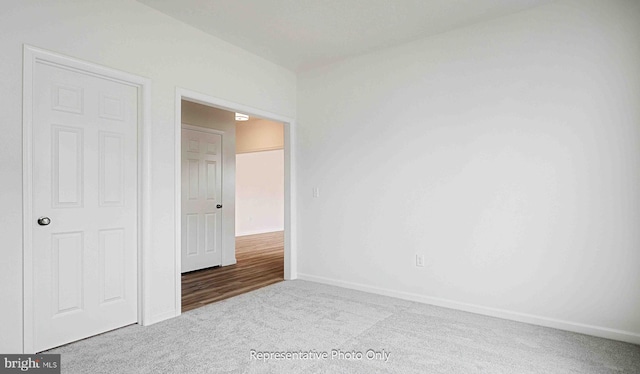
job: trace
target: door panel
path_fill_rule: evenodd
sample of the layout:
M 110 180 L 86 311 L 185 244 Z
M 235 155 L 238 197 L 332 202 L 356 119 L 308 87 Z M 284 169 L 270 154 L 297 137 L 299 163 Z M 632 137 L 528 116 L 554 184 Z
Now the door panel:
M 81 310 L 83 307 L 83 268 L 84 238 L 81 232 L 72 233 L 56 234 L 52 235 L 53 242 L 51 268 L 53 272 L 52 278 L 54 295 L 53 296 L 53 311 L 54 315 L 76 310 Z
M 66 207 L 78 207 L 82 206 L 83 184 L 83 129 L 58 126 L 53 125 L 52 130 L 53 134 L 52 145 L 53 150 L 52 155 L 53 162 L 52 169 L 53 206 L 57 208 Z
M 216 252 L 218 250 L 216 241 L 217 237 L 216 233 L 217 221 L 217 214 L 213 213 L 205 214 L 205 252 L 210 253 Z
M 221 240 L 221 221 L 220 216 L 222 209 L 216 207 L 221 204 L 222 184 L 221 150 L 222 139 L 221 135 L 187 129 L 182 129 L 182 272 L 190 271 L 220 265 L 222 261 Z
M 125 204 L 123 200 L 125 188 L 124 184 L 125 164 L 124 158 L 125 154 L 125 150 L 124 146 L 125 142 L 122 134 L 106 132 L 99 132 L 100 148 L 100 171 L 99 175 L 100 191 L 100 206 L 117 206 L 121 207 Z
M 108 229 L 99 231 L 99 248 L 100 260 L 99 264 L 100 278 L 100 288 L 101 294 L 100 303 L 122 300 L 125 296 L 125 286 L 124 265 L 126 258 L 125 234 L 123 229 Z
M 51 223 L 45 227 L 33 221 L 33 266 L 34 350 L 41 351 L 136 322 L 137 314 L 137 88 L 128 85 L 38 62 L 34 67 L 33 124 L 33 217 L 50 217 Z
M 206 186 L 205 184 L 206 194 L 206 200 L 212 201 L 216 201 L 217 189 L 217 167 L 218 165 L 216 161 L 210 161 L 205 161 Z

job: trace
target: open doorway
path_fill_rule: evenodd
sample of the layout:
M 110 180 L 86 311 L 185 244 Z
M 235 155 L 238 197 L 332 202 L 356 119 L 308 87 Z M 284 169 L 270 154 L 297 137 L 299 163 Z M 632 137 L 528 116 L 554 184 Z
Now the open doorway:
M 286 147 L 287 124 L 250 115 L 248 121 L 236 122 L 235 112 L 189 100 L 180 100 L 181 211 L 180 218 L 180 281 L 181 311 L 186 311 L 278 282 L 286 279 L 285 260 L 290 252 L 289 217 L 291 190 L 286 182 L 290 182 L 290 159 Z M 194 268 L 192 261 L 198 253 L 215 255 L 215 260 L 204 260 Z M 221 181 L 220 187 L 210 186 Z M 202 184 L 194 188 L 193 181 Z M 217 196 L 216 190 L 223 192 Z
M 254 289 L 284 280 L 284 124 L 275 121 L 239 114 L 236 118 L 236 217 L 236 256 L 239 266 L 247 268 L 246 274 L 252 278 L 244 280 L 247 289 Z

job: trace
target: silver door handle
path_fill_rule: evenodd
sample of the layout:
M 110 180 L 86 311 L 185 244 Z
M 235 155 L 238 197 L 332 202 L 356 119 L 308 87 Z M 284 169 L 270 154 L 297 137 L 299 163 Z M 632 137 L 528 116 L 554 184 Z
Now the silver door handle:
M 46 226 L 50 224 L 51 223 L 51 219 L 48 217 L 40 217 L 39 219 L 38 217 L 37 223 L 42 226 Z

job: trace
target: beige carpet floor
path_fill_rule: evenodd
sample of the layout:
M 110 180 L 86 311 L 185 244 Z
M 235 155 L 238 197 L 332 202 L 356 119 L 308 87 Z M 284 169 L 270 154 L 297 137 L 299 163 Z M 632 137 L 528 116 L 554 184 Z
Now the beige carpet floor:
M 537 326 L 494 318 L 298 280 L 283 282 L 188 312 L 179 317 L 147 327 L 133 325 L 55 349 L 49 353 L 61 353 L 63 373 L 392 373 L 564 373 L 640 373 L 640 346 Z

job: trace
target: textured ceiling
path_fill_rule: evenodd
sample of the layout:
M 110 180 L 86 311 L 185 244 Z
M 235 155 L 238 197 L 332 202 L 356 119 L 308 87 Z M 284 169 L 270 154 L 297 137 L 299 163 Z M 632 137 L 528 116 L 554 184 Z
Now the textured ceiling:
M 144 4 L 203 31 L 294 71 L 302 71 L 351 56 L 382 48 L 400 44 L 460 27 L 524 10 L 554 0 L 137 0 Z

